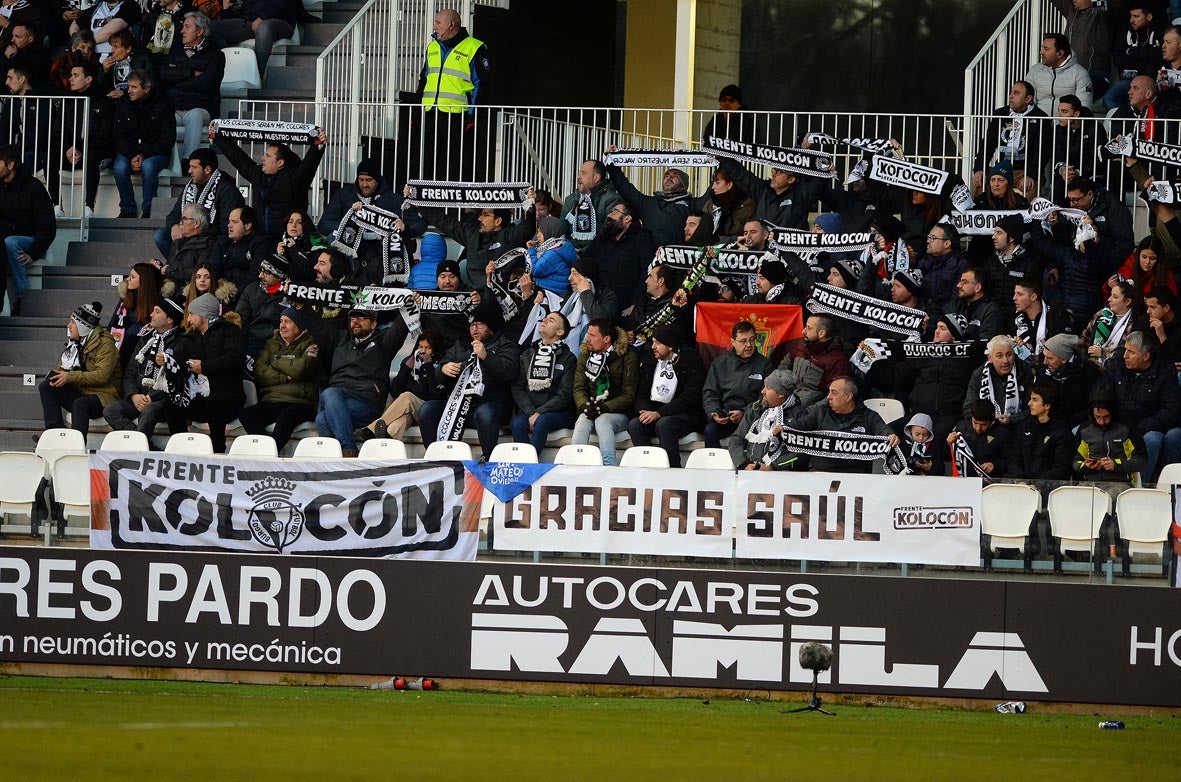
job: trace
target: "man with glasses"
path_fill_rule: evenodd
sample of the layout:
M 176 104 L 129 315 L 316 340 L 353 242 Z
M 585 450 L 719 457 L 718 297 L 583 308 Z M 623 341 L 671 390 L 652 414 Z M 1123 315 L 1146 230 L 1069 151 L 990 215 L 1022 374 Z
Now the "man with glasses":
M 715 448 L 721 447 L 721 439 L 734 433 L 742 419 L 744 410 L 758 399 L 766 379 L 774 368 L 771 361 L 757 350 L 757 331 L 749 320 L 739 320 L 732 328 L 732 348 L 712 362 L 707 373 L 702 392 L 702 402 L 706 417 L 704 437 L 706 447 Z
M 964 338 L 987 340 L 998 334 L 1004 333 L 1006 320 L 1000 307 L 987 297 L 987 275 L 982 269 L 971 268 L 964 271 L 957 284 L 957 300 L 948 303 L 944 313 L 958 315 L 966 321 Z
M 922 274 L 922 288 L 931 305 L 941 309 L 956 298 L 956 287 L 959 279 L 969 265 L 967 257 L 961 248 L 959 232 L 955 227 L 948 224 L 938 223 L 931 228 L 926 238 L 926 254 L 919 260 L 917 265 Z

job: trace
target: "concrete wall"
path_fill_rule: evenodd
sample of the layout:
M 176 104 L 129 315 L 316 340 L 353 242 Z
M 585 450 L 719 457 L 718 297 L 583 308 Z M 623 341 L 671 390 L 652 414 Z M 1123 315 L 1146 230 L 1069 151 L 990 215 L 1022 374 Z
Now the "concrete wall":
M 741 40 L 742 0 L 698 0 L 696 6 L 695 77 L 694 86 L 693 109 L 713 109 L 717 107 L 717 95 L 722 87 L 731 83 L 739 83 Z

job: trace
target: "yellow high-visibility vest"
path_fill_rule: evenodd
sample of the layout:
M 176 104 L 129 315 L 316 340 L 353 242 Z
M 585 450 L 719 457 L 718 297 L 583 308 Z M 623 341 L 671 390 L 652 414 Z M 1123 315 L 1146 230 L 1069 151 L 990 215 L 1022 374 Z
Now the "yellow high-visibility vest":
M 445 112 L 454 113 L 466 111 L 469 105 L 469 97 L 475 87 L 471 74 L 472 68 L 472 59 L 483 43 L 469 35 L 449 52 L 446 59 L 442 58 L 442 47 L 436 39 L 428 44 L 426 55 L 426 76 L 422 105 L 428 109 L 433 107 Z

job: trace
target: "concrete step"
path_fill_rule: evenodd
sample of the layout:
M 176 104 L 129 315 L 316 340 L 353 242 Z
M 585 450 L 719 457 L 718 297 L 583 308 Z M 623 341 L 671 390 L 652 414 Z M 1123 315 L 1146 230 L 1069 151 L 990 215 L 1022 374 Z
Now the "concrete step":
M 39 395 L 36 388 L 31 388 L 26 391 L 18 392 L 0 392 L 0 410 L 5 411 L 4 415 L 5 419 L 13 419 L 39 421 L 43 420 L 43 412 Z M 31 446 L 35 445 L 30 441 Z
M 295 90 L 299 89 L 306 90 L 310 88 L 314 92 L 316 76 L 315 67 L 298 67 L 290 65 L 284 66 L 270 66 L 267 70 L 265 85 L 265 89 L 275 89 L 279 90 L 288 89 Z
M 163 226 L 165 217 L 169 214 L 176 203 L 180 194 L 183 190 L 184 185 L 178 185 L 174 188 L 176 192 L 175 195 L 162 196 L 158 196 L 153 199 L 152 206 L 152 211 L 153 215 L 160 215 L 159 221 L 154 216 L 152 220 L 157 223 L 157 227 Z
M 57 364 L 66 340 L 64 326 L 65 320 L 63 316 L 61 338 L 57 341 L 0 341 L 0 365 L 4 365 L 24 367 L 33 366 L 42 367 L 38 372 L 43 373 Z M 6 410 L 3 417 L 11 417 Z M 6 409 L 1 406 L 0 410 Z
M 306 25 L 301 42 L 301 46 L 314 46 L 322 49 L 332 42 L 340 33 L 344 29 L 346 22 L 333 23 L 324 22 Z
M 160 255 L 159 250 L 151 240 L 151 234 L 133 241 L 125 242 L 107 241 L 71 242 L 68 247 L 66 260 L 67 266 L 84 266 L 121 267 L 127 270 L 135 263 L 147 261 Z
M 90 220 L 89 225 L 92 237 L 96 229 L 109 230 L 156 230 L 163 222 L 153 217 L 148 219 L 138 218 L 96 217 Z
M 83 304 L 98 301 L 103 305 L 103 322 L 114 309 L 111 292 L 81 289 L 28 289 L 22 297 L 21 311 L 23 315 L 35 317 L 59 317 L 64 328 L 66 319 L 74 309 Z
M 89 233 L 89 242 L 101 242 L 131 244 L 139 244 L 152 243 L 154 231 L 161 225 L 153 221 L 147 221 L 137 220 L 137 222 L 144 224 L 145 228 L 92 228 Z M 145 226 L 152 224 L 150 228 Z

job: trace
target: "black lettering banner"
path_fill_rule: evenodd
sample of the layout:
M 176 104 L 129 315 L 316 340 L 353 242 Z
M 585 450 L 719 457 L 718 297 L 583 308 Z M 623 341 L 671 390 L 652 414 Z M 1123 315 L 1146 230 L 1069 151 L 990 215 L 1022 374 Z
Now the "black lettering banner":
M 404 202 L 411 205 L 441 208 L 522 209 L 529 205 L 530 183 L 476 183 L 410 180 L 407 184 L 411 195 Z
M 825 691 L 877 695 L 1175 706 L 1181 698 L 1181 590 L 1019 581 L 849 576 L 803 573 L 543 565 L 495 562 L 454 563 L 276 555 L 87 550 L 0 546 L 0 662 L 15 673 L 25 663 L 387 676 L 417 674 L 448 678 L 807 691 L 813 675 L 797 664 L 800 645 L 817 640 L 833 648 L 834 664 L 822 680 Z M 759 523 L 778 538 L 801 534 L 801 509 L 791 507 L 792 497 L 770 494 L 759 500 Z
M 950 176 L 947 172 L 901 159 L 883 155 L 875 155 L 868 175 L 871 179 L 895 186 L 937 195 L 942 194 Z
M 793 173 L 810 176 L 831 178 L 835 176 L 833 156 L 828 153 L 808 149 L 759 144 L 714 136 L 706 136 L 703 143 L 703 150 L 709 153 L 742 161 L 746 163 L 765 165 Z

